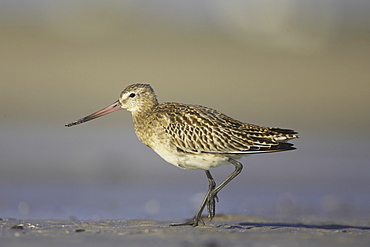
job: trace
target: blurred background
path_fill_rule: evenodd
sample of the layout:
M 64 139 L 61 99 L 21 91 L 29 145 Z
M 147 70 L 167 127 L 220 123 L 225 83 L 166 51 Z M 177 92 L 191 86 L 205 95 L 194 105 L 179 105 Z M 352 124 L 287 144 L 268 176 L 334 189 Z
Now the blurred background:
M 204 172 L 182 170 L 166 163 L 151 150 L 138 141 L 133 131 L 130 113 L 121 111 L 73 128 L 64 128 L 65 124 L 94 112 L 117 100 L 120 92 L 128 85 L 136 82 L 151 83 L 161 102 L 170 101 L 206 105 L 244 122 L 299 130 L 301 138 L 294 141 L 297 151 L 253 156 L 240 160 L 244 165 L 244 172 L 220 192 L 217 214 L 240 214 L 265 217 L 275 220 L 353 222 L 369 225 L 370 219 L 370 143 L 370 72 L 370 2 L 366 0 L 347 1 L 343 0 L 314 1 L 292 0 L 234 0 L 148 1 L 16 0 L 0 0 L 0 217 L 51 219 L 147 219 L 180 221 L 194 215 L 209 185 Z M 211 170 L 217 182 L 221 182 L 234 169 L 231 165 Z

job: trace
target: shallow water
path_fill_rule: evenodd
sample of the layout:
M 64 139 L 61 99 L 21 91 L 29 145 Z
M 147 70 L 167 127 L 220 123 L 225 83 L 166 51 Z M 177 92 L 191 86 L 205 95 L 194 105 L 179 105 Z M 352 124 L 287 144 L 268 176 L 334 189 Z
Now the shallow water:
M 0 193 L 1 201 L 1 218 L 55 219 L 67 219 L 72 218 L 84 220 L 129 219 L 146 219 L 179 221 L 192 216 L 196 212 L 204 193 L 201 187 L 185 189 L 171 185 L 137 186 L 86 186 L 54 185 L 50 184 L 46 186 L 3 186 Z M 313 192 L 305 194 L 298 190 L 294 193 L 274 188 L 273 192 L 261 191 L 251 188 L 248 192 L 232 191 L 241 189 L 231 185 L 232 189 L 219 193 L 220 202 L 216 205 L 218 214 L 239 214 L 263 217 L 278 220 L 311 221 L 320 219 L 335 222 L 344 222 L 348 220 L 365 224 L 369 223 L 369 210 L 370 200 L 368 195 L 359 193 L 355 194 L 346 192 L 340 193 L 333 191 Z

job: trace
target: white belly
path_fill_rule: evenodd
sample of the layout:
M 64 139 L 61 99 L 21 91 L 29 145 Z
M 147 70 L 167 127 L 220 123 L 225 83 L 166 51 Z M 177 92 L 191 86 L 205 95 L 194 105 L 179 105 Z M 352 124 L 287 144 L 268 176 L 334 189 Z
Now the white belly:
M 209 170 L 210 168 L 217 167 L 221 165 L 229 164 L 228 157 L 225 155 L 220 154 L 202 153 L 196 154 L 179 152 L 175 150 L 170 150 L 163 146 L 159 147 L 156 147 L 152 149 L 167 162 L 180 168 L 187 169 Z M 240 158 L 238 157 L 232 157 L 235 158 Z

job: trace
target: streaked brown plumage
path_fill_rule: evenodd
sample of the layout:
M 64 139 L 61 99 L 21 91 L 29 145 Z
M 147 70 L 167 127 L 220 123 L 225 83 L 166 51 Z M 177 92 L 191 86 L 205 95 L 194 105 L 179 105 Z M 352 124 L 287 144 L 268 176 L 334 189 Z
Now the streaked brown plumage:
M 212 219 L 215 214 L 215 202 L 218 192 L 229 182 L 242 171 L 242 164 L 235 160 L 249 154 L 294 150 L 293 144 L 285 142 L 291 139 L 298 138 L 297 132 L 289 129 L 283 129 L 271 127 L 263 127 L 251 124 L 246 124 L 227 116 L 219 111 L 199 105 L 191 105 L 176 103 L 167 103 L 159 104 L 153 90 L 149 84 L 134 84 L 125 88 L 118 101 L 104 109 L 67 125 L 68 127 L 79 124 L 120 109 L 126 109 L 132 113 L 135 131 L 140 141 L 151 148 L 169 163 L 184 169 L 196 169 L 205 170 L 209 183 L 209 188 L 205 198 L 199 210 L 192 220 L 180 225 L 198 225 L 203 209 L 207 205 L 208 215 Z M 235 171 L 223 182 L 217 187 L 209 171 L 210 168 L 229 163 L 235 165 Z

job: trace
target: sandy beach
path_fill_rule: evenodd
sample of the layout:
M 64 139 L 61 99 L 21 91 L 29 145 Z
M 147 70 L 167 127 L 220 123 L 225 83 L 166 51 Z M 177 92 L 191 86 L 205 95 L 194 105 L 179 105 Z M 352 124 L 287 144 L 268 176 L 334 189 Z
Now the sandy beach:
M 14 246 L 64 246 L 72 244 L 80 246 L 159 246 L 202 246 L 206 247 L 229 246 L 329 246 L 368 246 L 370 242 L 370 226 L 358 226 L 351 224 L 338 224 L 317 222 L 305 223 L 271 222 L 261 218 L 238 215 L 222 215 L 217 217 L 211 222 L 205 219 L 205 224 L 197 227 L 177 227 L 169 226 L 170 222 L 161 222 L 146 220 L 119 220 L 97 221 L 61 220 L 36 220 L 4 219 L 0 220 L 0 236 L 3 247 Z

